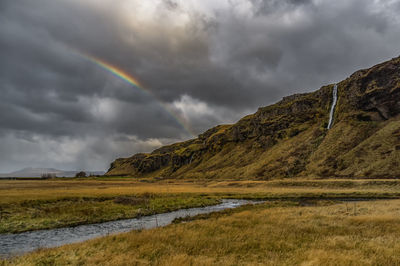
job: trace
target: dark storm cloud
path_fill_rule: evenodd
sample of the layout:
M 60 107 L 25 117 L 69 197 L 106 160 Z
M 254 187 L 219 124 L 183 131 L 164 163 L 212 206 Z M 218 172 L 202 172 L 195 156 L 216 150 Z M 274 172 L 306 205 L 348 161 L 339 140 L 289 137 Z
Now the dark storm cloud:
M 180 124 L 187 120 L 192 130 L 198 133 L 218 123 L 232 122 L 260 106 L 269 104 L 288 94 L 313 90 L 324 84 L 341 80 L 356 70 L 399 55 L 400 25 L 397 14 L 400 10 L 400 3 L 395 1 L 261 0 L 182 1 L 175 0 L 123 1 L 117 5 L 112 0 L 14 1 L 0 1 L 0 149 L 7 152 L 1 155 L 0 172 L 26 166 L 56 166 L 62 168 L 105 168 L 113 158 L 151 149 L 159 145 L 188 137 Z M 86 58 L 85 54 L 97 57 L 119 67 L 137 78 L 155 97 L 117 78 Z M 43 154 L 42 159 L 35 157 L 37 153 Z M 165 111 L 166 104 L 173 113 Z M 179 123 L 175 117 L 181 117 Z

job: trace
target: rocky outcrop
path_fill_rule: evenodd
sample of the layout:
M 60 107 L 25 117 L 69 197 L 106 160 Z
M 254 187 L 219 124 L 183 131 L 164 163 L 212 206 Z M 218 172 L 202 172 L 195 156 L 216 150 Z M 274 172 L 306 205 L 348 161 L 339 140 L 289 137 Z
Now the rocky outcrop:
M 233 125 L 222 125 L 209 129 L 195 139 L 162 147 L 148 154 L 137 154 L 129 158 L 118 159 L 112 163 L 107 175 L 130 175 L 140 177 L 198 177 L 215 178 L 219 177 L 242 178 L 277 178 L 310 175 L 322 177 L 329 176 L 357 176 L 357 172 L 348 174 L 350 155 L 356 147 L 366 141 L 389 123 L 395 123 L 400 110 L 400 58 L 396 58 L 368 69 L 358 71 L 345 80 L 337 84 L 339 97 L 335 113 L 335 123 L 331 131 L 326 130 L 332 95 L 333 85 L 329 85 L 311 93 L 297 94 L 286 97 L 276 104 L 260 108 L 256 113 L 246 116 Z M 347 135 L 343 135 L 346 131 L 355 132 Z M 368 174 L 374 176 L 374 170 Z

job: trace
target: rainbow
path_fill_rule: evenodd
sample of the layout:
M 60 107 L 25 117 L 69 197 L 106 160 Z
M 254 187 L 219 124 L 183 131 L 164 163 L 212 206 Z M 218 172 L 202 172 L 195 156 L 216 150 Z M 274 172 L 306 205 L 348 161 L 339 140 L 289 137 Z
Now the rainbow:
M 134 77 L 118 67 L 114 66 L 107 62 L 98 58 L 86 54 L 78 53 L 82 56 L 91 62 L 99 66 L 106 71 L 112 73 L 116 77 L 139 89 L 147 94 L 157 101 L 160 106 L 184 129 L 186 133 L 193 137 L 195 134 L 191 129 L 188 123 L 185 118 L 176 113 L 171 107 L 166 104 L 155 95 L 150 90 L 146 88 Z

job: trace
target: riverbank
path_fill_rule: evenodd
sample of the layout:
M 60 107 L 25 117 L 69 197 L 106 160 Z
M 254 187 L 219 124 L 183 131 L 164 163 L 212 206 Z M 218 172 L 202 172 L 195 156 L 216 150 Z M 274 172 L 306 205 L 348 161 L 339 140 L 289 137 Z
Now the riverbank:
M 132 218 L 160 213 L 164 213 L 176 210 L 189 208 L 200 207 L 218 204 L 220 200 L 216 198 L 192 195 L 156 194 L 145 193 L 140 195 L 133 195 L 109 197 L 75 197 L 46 200 L 31 200 L 16 202 L 9 204 L 4 203 L 0 205 L 0 233 L 18 233 L 28 231 L 43 229 L 59 228 L 69 226 L 98 223 L 109 221 Z
M 258 199 L 269 200 L 295 200 L 300 201 L 318 199 L 342 200 L 351 198 L 364 200 L 400 198 L 400 180 L 306 180 L 246 181 L 225 180 L 221 181 L 205 180 L 167 180 L 157 181 L 153 180 L 121 179 L 116 178 L 108 179 L 100 178 L 98 179 L 67 180 L 59 179 L 52 180 L 18 181 L 0 181 L 0 233 L 11 233 L 95 223 L 136 217 L 171 211 L 179 209 L 214 205 L 224 198 Z
M 248 206 L 220 213 L 216 213 L 187 223 L 172 224 L 166 227 L 114 235 L 77 244 L 69 245 L 54 249 L 42 250 L 8 261 L 2 261 L 3 265 L 126 265 L 128 261 L 130 265 L 249 265 L 259 264 L 268 265 L 400 265 L 400 211 L 400 200 L 366 202 L 304 206 L 289 202 L 267 203 L 254 206 Z
M 246 200 L 224 199 L 220 204 L 204 207 L 181 209 L 174 211 L 128 219 L 76 226 L 53 229 L 33 231 L 15 234 L 0 234 L 0 257 L 10 258 L 40 249 L 57 247 L 68 244 L 77 243 L 104 236 L 136 230 L 148 229 L 167 225 L 177 219 L 186 219 L 201 214 L 205 214 L 238 207 L 247 204 L 257 204 L 261 202 L 248 201 Z

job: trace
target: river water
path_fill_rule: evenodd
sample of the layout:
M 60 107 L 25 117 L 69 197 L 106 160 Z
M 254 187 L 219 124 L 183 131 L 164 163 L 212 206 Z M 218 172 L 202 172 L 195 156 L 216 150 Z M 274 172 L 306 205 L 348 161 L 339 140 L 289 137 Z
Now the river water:
M 9 257 L 26 253 L 41 248 L 47 248 L 61 246 L 67 244 L 75 243 L 111 234 L 126 232 L 133 230 L 144 229 L 148 229 L 161 226 L 165 226 L 171 223 L 175 218 L 179 218 L 214 212 L 238 207 L 242 205 L 252 203 L 252 201 L 231 199 L 224 199 L 221 204 L 210 206 L 197 208 L 183 209 L 171 212 L 137 218 L 120 220 L 101 223 L 54 229 L 33 231 L 15 234 L 0 234 L 0 257 Z

